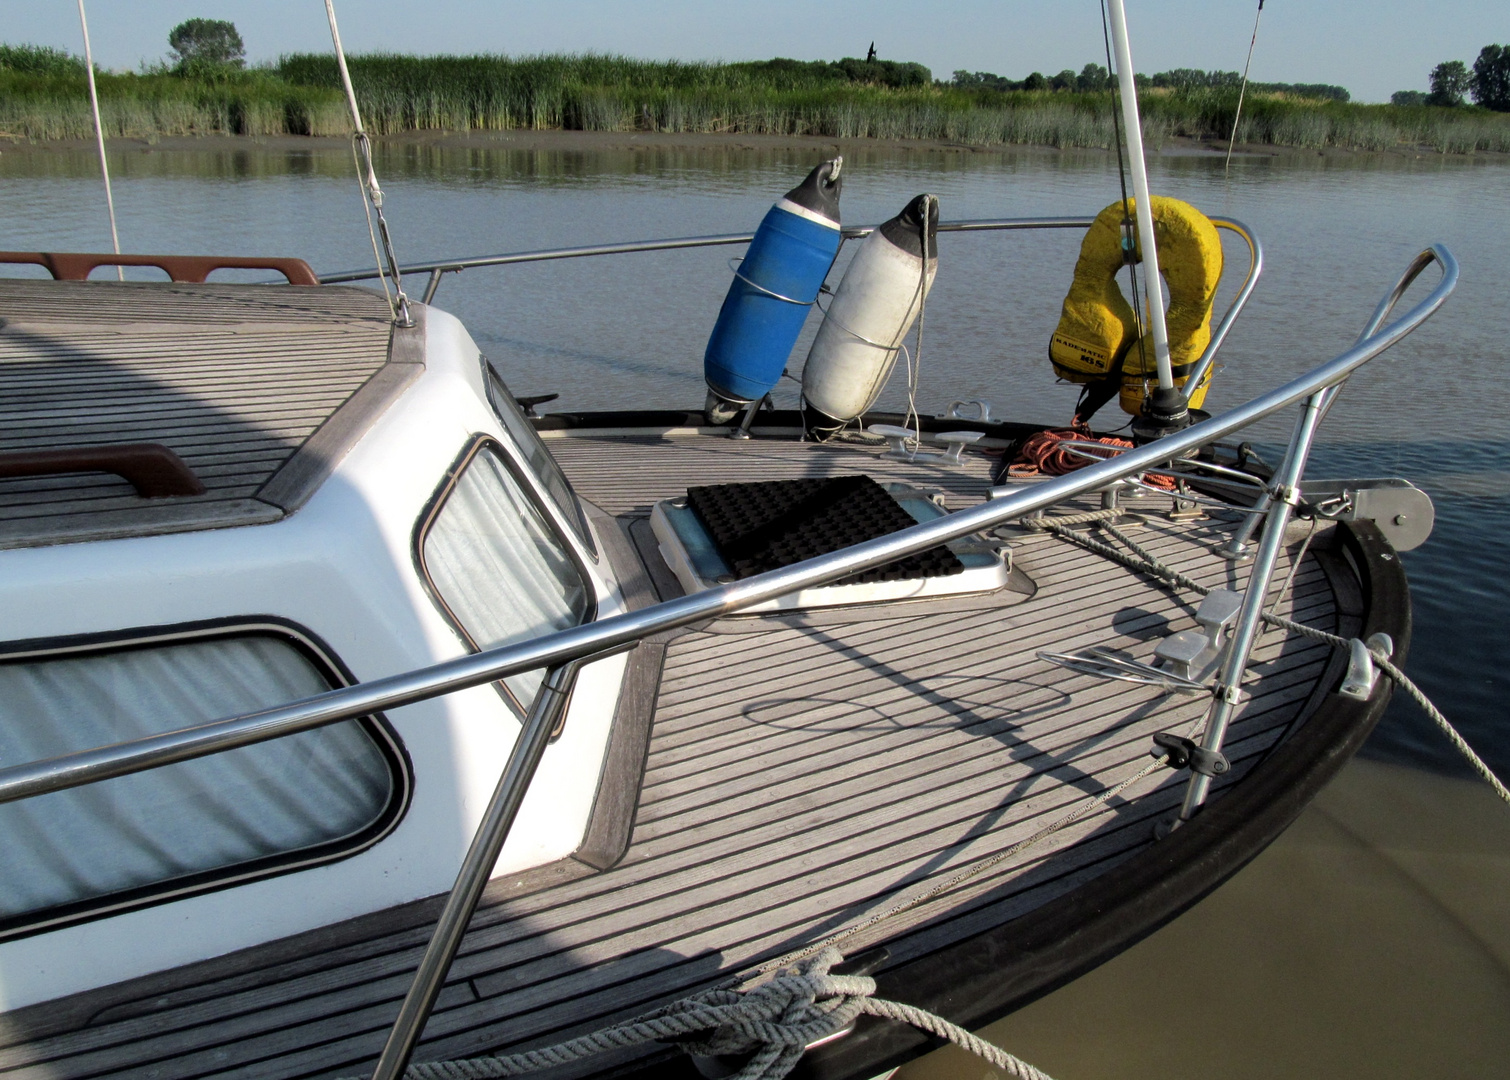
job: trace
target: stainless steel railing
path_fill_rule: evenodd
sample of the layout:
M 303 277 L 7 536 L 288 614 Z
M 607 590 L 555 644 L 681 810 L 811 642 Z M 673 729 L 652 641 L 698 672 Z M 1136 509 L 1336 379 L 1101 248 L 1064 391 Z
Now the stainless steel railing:
M 1352 372 L 1408 335 L 1439 309 L 1456 286 L 1459 268 L 1451 253 L 1436 244 L 1417 256 L 1375 314 L 1381 322 L 1412 281 L 1434 261 L 1442 268 L 1442 278 L 1427 297 L 1393 323 L 1374 332 L 1337 357 L 1282 386 L 1229 411 L 1111 459 L 1020 490 L 997 488 L 991 501 L 847 549 L 701 592 L 527 641 L 476 653 L 424 668 L 342 688 L 266 710 L 0 770 L 0 804 L 199 757 L 422 701 L 533 669 L 551 667 L 634 644 L 650 634 L 729 614 L 990 528 L 1168 462 L 1346 379 Z
M 588 257 L 744 244 L 753 240 L 753 233 L 711 235 L 527 251 L 411 264 L 399 268 L 402 274 L 430 274 L 422 299 L 427 304 L 433 300 L 443 275 L 469 269 Z M 1232 324 L 1245 305 L 1262 270 L 1262 245 L 1247 226 L 1233 218 L 1211 217 L 1216 226 L 1236 233 L 1246 242 L 1251 259 L 1240 290 L 1220 322 L 1187 385 L 1198 386 Z M 1088 228 L 1095 217 L 1053 217 L 980 219 L 939 222 L 939 233 L 1013 231 Z M 380 276 L 374 269 L 360 269 L 319 275 L 320 284 L 332 284 L 375 279 Z M 844 240 L 864 238 L 878 226 L 847 226 L 841 230 Z

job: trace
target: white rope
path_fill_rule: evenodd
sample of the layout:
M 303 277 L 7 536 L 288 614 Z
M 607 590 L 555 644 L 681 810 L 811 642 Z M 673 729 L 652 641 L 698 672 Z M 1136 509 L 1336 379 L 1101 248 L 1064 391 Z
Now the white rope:
M 921 423 L 917 409 L 916 398 L 920 382 L 927 292 L 929 230 L 934 207 L 938 201 L 935 195 L 925 195 L 920 207 L 921 270 L 917 292 L 918 312 L 915 356 L 902 347 L 906 363 L 908 407 L 903 426 L 914 434 L 903 441 L 912 444 L 914 455 L 921 447 Z
M 110 223 L 114 255 L 120 255 L 121 251 L 103 133 L 90 40 L 85 12 L 84 0 L 77 0 L 84 44 L 88 87 Z M 117 264 L 116 269 L 118 280 L 124 281 L 123 267 Z
M 687 997 L 614 1026 L 547 1047 L 511 1054 L 410 1065 L 404 1080 L 485 1080 L 522 1075 L 599 1054 L 670 1039 L 689 1053 L 700 1055 L 752 1055 L 737 1074 L 738 1080 L 777 1080 L 790 1072 L 810 1044 L 843 1033 L 863 1014 L 906 1023 L 967 1049 L 1018 1080 L 1052 1080 L 1046 1074 L 1004 1050 L 923 1009 L 874 997 L 876 982 L 870 977 L 832 975 L 829 970 L 844 959 L 837 949 L 828 948 L 799 967 L 785 969 L 767 981 L 743 991 L 716 989 Z
M 1053 526 L 1067 526 L 1114 521 L 1125 512 L 1118 508 L 1107 508 L 1099 510 L 1080 513 L 1034 517 L 1030 516 L 1019 519 L 1016 524 L 1024 528 L 1047 531 Z

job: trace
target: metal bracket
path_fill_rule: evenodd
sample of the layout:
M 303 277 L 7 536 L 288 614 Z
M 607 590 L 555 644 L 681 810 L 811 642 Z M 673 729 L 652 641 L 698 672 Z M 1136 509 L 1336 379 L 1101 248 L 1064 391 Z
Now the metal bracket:
M 1171 767 L 1177 769 L 1189 768 L 1194 772 L 1204 776 L 1213 777 L 1224 774 L 1230 770 L 1230 763 L 1221 752 L 1204 749 L 1189 738 L 1169 733 L 1157 733 L 1153 738 L 1155 749 L 1150 753 L 1157 758 L 1164 758 Z
M 1296 485 L 1286 485 L 1276 487 L 1273 492 L 1273 501 L 1287 504 L 1293 507 L 1298 507 L 1301 503 L 1301 488 Z

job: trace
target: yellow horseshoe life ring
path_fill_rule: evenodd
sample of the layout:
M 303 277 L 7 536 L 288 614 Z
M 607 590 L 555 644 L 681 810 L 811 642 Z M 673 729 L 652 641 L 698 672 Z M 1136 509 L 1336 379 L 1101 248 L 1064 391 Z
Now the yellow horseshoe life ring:
M 1139 350 L 1134 312 L 1117 285 L 1116 275 L 1123 265 L 1121 229 L 1125 209 L 1119 200 L 1099 213 L 1085 236 L 1060 321 L 1050 341 L 1050 356 L 1056 376 L 1072 382 L 1092 384 L 1120 376 L 1120 405 L 1126 413 L 1139 415 L 1148 383 L 1156 377 L 1152 340 Z M 1170 301 L 1166 314 L 1172 369 L 1176 385 L 1181 386 L 1209 343 L 1212 306 L 1224 264 L 1219 235 L 1210 220 L 1189 204 L 1169 197 L 1152 196 L 1151 203 L 1161 273 L 1167 283 Z M 1190 405 L 1199 407 L 1209 386 L 1210 370 L 1189 397 Z M 1130 216 L 1135 208 L 1130 198 L 1125 213 Z

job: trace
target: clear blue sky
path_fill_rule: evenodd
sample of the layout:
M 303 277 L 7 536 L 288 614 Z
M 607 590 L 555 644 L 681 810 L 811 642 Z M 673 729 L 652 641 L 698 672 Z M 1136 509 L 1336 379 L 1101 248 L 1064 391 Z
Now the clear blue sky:
M 1051 3 L 1022 0 L 964 0 L 940 4 L 871 0 L 720 0 L 554 0 L 545 4 L 514 0 L 337 0 L 344 44 L 350 52 L 380 50 L 417 53 L 601 51 L 647 58 L 740 60 L 784 56 L 815 60 L 862 54 L 873 39 L 881 57 L 921 61 L 940 78 L 961 67 L 1021 78 L 1034 69 L 1049 74 L 1102 58 L 1099 10 L 1094 0 Z M 1267 0 L 1251 75 L 1259 81 L 1336 83 L 1350 88 L 1356 100 L 1381 101 L 1396 89 L 1425 89 L 1427 72 L 1442 59 L 1472 61 L 1484 44 L 1510 42 L 1510 1 L 1496 0 Z M 271 59 L 284 52 L 329 49 L 322 0 L 86 0 L 97 63 L 125 69 L 165 55 L 167 31 L 179 21 L 196 16 L 230 19 L 240 28 L 252 60 Z M 1257 0 L 1126 0 L 1136 69 L 1148 73 L 1176 67 L 1241 70 Z M 47 44 L 82 52 L 75 0 L 3 0 L 0 38 L 9 43 Z

